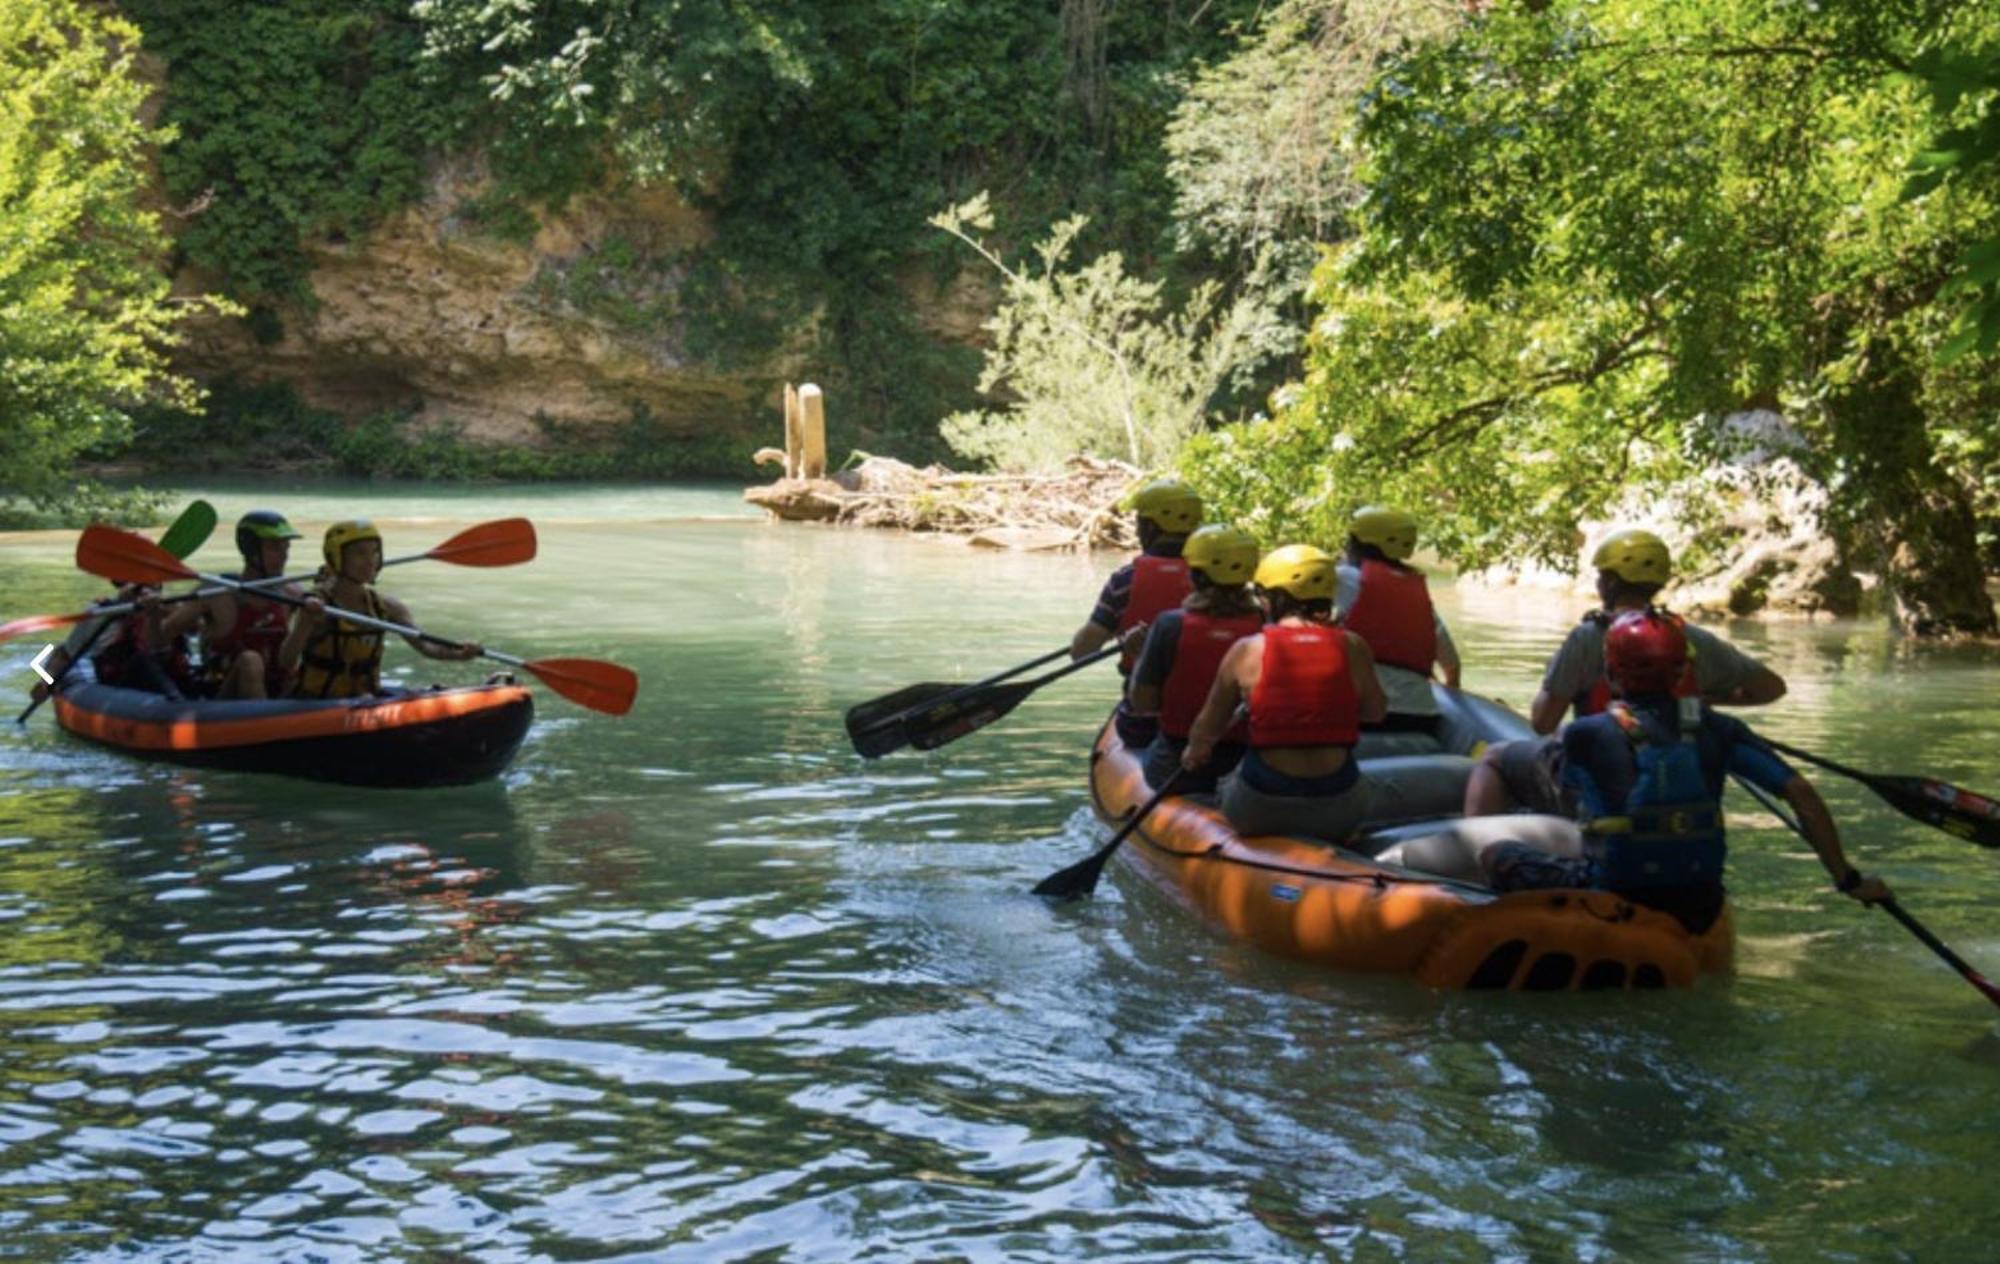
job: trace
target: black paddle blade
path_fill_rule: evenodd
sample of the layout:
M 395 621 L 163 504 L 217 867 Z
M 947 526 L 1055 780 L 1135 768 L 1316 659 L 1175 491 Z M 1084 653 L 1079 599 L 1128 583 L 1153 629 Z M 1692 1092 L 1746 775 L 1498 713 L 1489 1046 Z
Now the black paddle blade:
M 1866 784 L 1885 800 L 1906 814 L 1951 834 L 1987 848 L 2000 849 L 2000 803 L 1949 784 L 1918 776 L 1869 776 Z
M 1048 876 L 1032 888 L 1031 894 L 1053 899 L 1064 900 L 1078 899 L 1092 894 L 1100 879 L 1103 868 L 1123 838 L 1122 833 L 1114 843 L 1093 853 L 1085 859 Z
M 993 723 L 1014 709 L 1043 682 L 1031 681 L 1017 684 L 996 686 L 947 697 L 906 717 L 898 727 L 909 744 L 920 750 L 934 750 Z
M 846 729 L 858 752 L 866 756 L 874 757 L 864 746 L 864 738 L 886 731 L 893 733 L 898 721 L 902 720 L 908 711 L 967 686 L 941 682 L 926 682 L 911 685 L 888 694 L 856 705 L 847 711 L 845 717 Z M 894 749 L 902 744 L 899 733 L 895 745 L 887 749 Z

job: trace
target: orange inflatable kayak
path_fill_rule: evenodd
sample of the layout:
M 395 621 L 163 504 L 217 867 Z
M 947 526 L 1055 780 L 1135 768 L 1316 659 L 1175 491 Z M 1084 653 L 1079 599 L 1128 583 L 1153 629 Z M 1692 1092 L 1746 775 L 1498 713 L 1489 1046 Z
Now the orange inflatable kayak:
M 176 701 L 159 694 L 85 681 L 64 688 L 54 701 L 58 724 L 67 732 L 133 755 L 192 766 L 275 773 L 360 786 L 417 787 L 464 784 L 494 777 L 508 765 L 533 719 L 532 695 L 515 684 L 496 684 L 342 700 Z
M 1269 952 L 1341 970 L 1404 974 L 1429 987 L 1456 989 L 1580 990 L 1691 986 L 1701 974 L 1728 970 L 1735 940 L 1728 909 L 1702 936 L 1691 935 L 1677 919 L 1603 891 L 1559 890 L 1498 894 L 1485 887 L 1376 862 L 1359 852 L 1294 837 L 1240 837 L 1218 810 L 1201 798 L 1171 798 L 1160 804 L 1118 853 L 1127 863 L 1179 902 L 1226 932 Z M 1092 796 L 1096 813 L 1107 824 L 1120 825 L 1151 796 L 1135 755 L 1107 723 L 1092 754 Z M 1463 730 L 1497 705 L 1477 700 L 1470 713 L 1461 695 L 1448 729 Z

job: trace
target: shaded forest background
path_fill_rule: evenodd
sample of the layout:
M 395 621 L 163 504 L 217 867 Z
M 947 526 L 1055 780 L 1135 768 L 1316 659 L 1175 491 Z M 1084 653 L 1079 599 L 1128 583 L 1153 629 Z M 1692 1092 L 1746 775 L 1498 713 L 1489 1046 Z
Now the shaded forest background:
M 1852 564 L 1880 574 L 1912 628 L 1993 632 L 1985 575 L 2000 568 L 2000 0 L 1600 0 L 1596 3 L 1291 0 L 784 0 L 126 0 L 113 12 L 71 0 L 0 0 L 0 498 L 15 516 L 115 511 L 117 497 L 76 474 L 93 463 L 293 463 L 413 477 L 538 477 L 731 473 L 771 427 L 770 386 L 801 366 L 826 387 L 855 446 L 911 458 L 1038 468 L 1082 451 L 1185 472 L 1260 535 L 1332 539 L 1355 504 L 1383 498 L 1425 507 L 1428 540 L 1454 562 L 1574 561 L 1578 523 L 1652 502 L 1696 531 L 1719 528 L 1717 474 L 1778 464 L 1817 491 L 1822 525 Z M 277 372 L 204 373 L 186 354 L 187 330 L 224 324 L 273 349 L 316 320 L 315 261 L 435 194 L 440 165 L 476 163 L 481 179 L 450 212 L 457 231 L 520 246 L 584 198 L 662 189 L 702 218 L 700 240 L 673 249 L 613 238 L 538 295 L 636 347 L 671 334 L 677 371 L 741 385 L 696 429 L 638 406 L 586 428 L 540 417 L 534 442 L 480 443 L 445 416 L 316 407 Z M 969 337 L 927 317 L 921 295 L 951 294 L 984 317 Z M 1783 418 L 1752 433 L 1732 420 L 1754 411 Z

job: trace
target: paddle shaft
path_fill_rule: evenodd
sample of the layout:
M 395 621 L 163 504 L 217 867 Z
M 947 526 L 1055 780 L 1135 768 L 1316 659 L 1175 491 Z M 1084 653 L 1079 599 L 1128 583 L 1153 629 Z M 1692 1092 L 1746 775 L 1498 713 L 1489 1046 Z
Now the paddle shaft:
M 1978 972 L 1891 898 L 1878 902 L 1878 906 L 1888 913 L 1938 957 L 1996 1006 L 2000 1006 L 2000 988 Z M 1746 778 L 1737 775 L 1737 784 L 1748 792 L 1788 827 L 1803 838 L 1805 834 L 1797 820 L 1764 791 Z
M 1108 860 L 1159 804 L 1177 790 L 1185 775 L 1185 769 L 1176 769 L 1150 799 L 1144 803 L 1104 846 L 1083 860 L 1047 877 L 1032 890 L 1033 894 L 1062 898 L 1075 898 L 1092 893 Z
M 66 656 L 63 667 L 54 677 L 41 697 L 31 699 L 29 703 L 15 718 L 16 725 L 24 725 L 48 697 L 53 696 L 77 662 L 88 655 L 91 648 L 112 625 L 112 621 L 107 618 L 100 621 L 83 644 L 74 658 Z
M 979 681 L 959 686 L 949 686 L 939 692 L 929 694 L 920 700 L 881 715 L 850 726 L 850 735 L 855 737 L 896 724 L 917 710 L 955 699 L 975 690 L 997 684 L 1068 654 L 1068 648 L 1061 648 Z M 910 686 L 852 707 L 849 713 L 864 711 L 922 686 Z
M 314 579 L 314 573 L 288 576 L 269 576 L 246 580 L 202 579 L 202 586 L 186 593 L 161 598 L 158 604 L 163 606 L 203 599 L 234 591 L 252 592 L 261 595 L 269 595 L 269 590 Z M 128 614 L 139 608 L 137 602 L 122 602 L 104 606 L 88 613 L 93 617 L 100 615 L 113 616 Z M 384 560 L 382 566 L 389 566 L 430 559 L 428 552 Z

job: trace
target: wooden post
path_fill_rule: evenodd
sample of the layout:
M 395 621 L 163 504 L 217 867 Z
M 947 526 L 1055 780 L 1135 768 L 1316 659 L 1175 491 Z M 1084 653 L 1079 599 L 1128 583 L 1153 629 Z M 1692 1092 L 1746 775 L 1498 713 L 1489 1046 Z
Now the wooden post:
M 823 479 L 826 473 L 826 446 L 824 408 L 821 390 L 814 384 L 808 383 L 799 388 L 798 397 L 801 420 L 801 477 L 808 479 Z
M 784 387 L 784 447 L 785 453 L 784 476 L 789 479 L 799 478 L 802 465 L 802 456 L 799 391 L 789 382 Z

